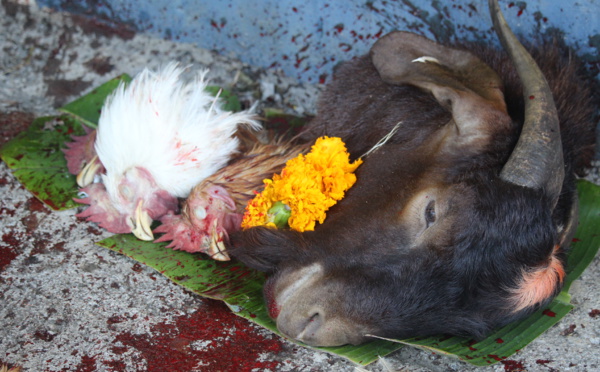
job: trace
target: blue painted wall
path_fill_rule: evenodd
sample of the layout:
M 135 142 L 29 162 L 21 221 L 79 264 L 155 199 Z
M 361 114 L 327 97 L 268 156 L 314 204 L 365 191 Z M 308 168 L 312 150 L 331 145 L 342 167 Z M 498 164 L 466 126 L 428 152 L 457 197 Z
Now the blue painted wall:
M 112 22 L 125 23 L 135 30 L 174 40 L 195 43 L 203 48 L 213 49 L 228 55 L 232 53 L 243 61 L 257 66 L 281 68 L 289 75 L 308 82 L 324 82 L 328 80 L 336 63 L 367 52 L 377 37 L 395 29 L 411 30 L 439 41 L 460 39 L 475 40 L 483 39 L 498 43 L 492 31 L 487 8 L 487 0 L 347 0 L 343 1 L 293 0 L 44 0 L 38 0 L 40 5 L 92 16 Z M 528 38 L 547 33 L 558 34 L 586 61 L 591 71 L 598 76 L 600 65 L 600 0 L 530 0 L 526 1 L 500 1 L 509 23 L 515 32 Z

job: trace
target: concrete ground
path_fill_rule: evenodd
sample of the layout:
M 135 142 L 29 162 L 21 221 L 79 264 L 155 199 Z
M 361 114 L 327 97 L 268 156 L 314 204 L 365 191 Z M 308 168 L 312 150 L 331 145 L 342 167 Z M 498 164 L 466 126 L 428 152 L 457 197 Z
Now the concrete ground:
M 53 212 L 38 201 L 15 180 L 5 164 L 0 163 L 0 364 L 17 365 L 28 371 L 349 371 L 357 369 L 354 364 L 344 359 L 295 345 L 234 315 L 220 302 L 201 298 L 174 284 L 150 268 L 93 243 L 111 235 L 74 217 L 75 211 Z M 230 86 L 239 71 L 235 89 L 242 92 L 242 100 L 249 103 L 259 100 L 262 107 L 277 107 L 299 115 L 314 114 L 314 101 L 321 87 L 299 84 L 275 71 L 264 71 L 193 46 L 155 39 L 123 29 L 113 28 L 82 18 L 38 9 L 33 1 L 1 0 L 0 8 L 0 145 L 27 127 L 35 116 L 55 113 L 55 108 L 86 93 L 99 84 L 122 73 L 134 74 L 146 66 L 155 67 L 170 60 L 210 67 L 214 83 Z M 508 360 L 486 368 L 491 371 L 600 371 L 600 258 L 596 257 L 583 276 L 572 285 L 571 294 L 576 308 L 555 326 Z M 470 371 L 476 369 L 457 360 L 406 347 L 380 361 L 364 368 L 370 371 Z M 598 184 L 597 168 L 593 176 Z

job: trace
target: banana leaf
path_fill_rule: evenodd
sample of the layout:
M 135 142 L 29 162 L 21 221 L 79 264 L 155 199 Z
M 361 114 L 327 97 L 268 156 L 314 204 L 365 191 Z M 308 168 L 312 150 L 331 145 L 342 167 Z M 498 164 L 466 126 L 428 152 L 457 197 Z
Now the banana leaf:
M 515 322 L 497 330 L 479 343 L 467 338 L 443 336 L 398 340 L 381 338 L 377 341 L 358 346 L 347 346 L 335 348 L 315 348 L 320 350 L 340 355 L 360 364 L 367 364 L 388 353 L 397 349 L 399 345 L 408 345 L 460 359 L 474 365 L 481 366 L 492 364 L 507 358 L 524 347 L 555 324 L 573 308 L 568 290 L 572 282 L 579 277 L 596 255 L 600 247 L 600 237 L 596 230 L 600 223 L 600 187 L 586 181 L 578 181 L 578 188 L 580 203 L 580 222 L 567 262 L 565 285 L 560 294 L 546 307 L 519 322 Z M 97 244 L 128 256 L 155 269 L 173 281 L 205 297 L 223 300 L 238 315 L 278 333 L 274 323 L 269 317 L 264 304 L 261 290 L 265 277 L 260 273 L 250 269 L 237 262 L 217 262 L 200 255 L 166 249 L 165 245 L 139 241 L 130 234 L 122 234 L 103 240 Z
M 26 188 L 45 204 L 55 210 L 61 210 L 73 208 L 79 205 L 72 200 L 77 194 L 77 186 L 75 176 L 68 172 L 65 157 L 61 150 L 65 141 L 69 141 L 71 135 L 81 135 L 85 134 L 80 122 L 69 116 L 64 115 L 53 117 L 43 117 L 35 119 L 26 131 L 19 134 L 0 149 L 0 158 L 13 170 L 13 174 L 19 181 Z
M 409 345 L 453 357 L 478 366 L 488 365 L 502 360 L 521 349 L 557 322 L 573 308 L 568 291 L 572 282 L 579 277 L 596 255 L 600 246 L 600 237 L 595 230 L 600 224 L 600 187 L 585 181 L 579 181 L 578 186 L 580 202 L 580 224 L 569 255 L 564 289 L 550 305 L 520 322 L 516 322 L 499 329 L 487 338 L 478 342 L 464 338 L 444 336 L 403 340 L 381 339 L 362 345 L 319 349 L 345 357 L 359 364 L 367 364 L 405 345 Z M 21 183 L 44 203 L 56 210 L 71 208 L 78 205 L 71 200 L 77 193 L 75 178 L 67 172 L 65 160 L 60 150 L 71 134 L 80 135 L 84 133 L 83 125 L 96 127 L 102 101 L 122 80 L 128 81 L 129 77 L 121 76 L 96 89 L 91 93 L 61 108 L 67 115 L 37 118 L 28 129 L 6 144 L 0 151 L 0 156 L 14 172 Z M 121 253 L 153 268 L 170 279 L 202 296 L 225 301 L 234 313 L 277 333 L 274 322 L 268 317 L 262 298 L 261 290 L 266 276 L 235 262 L 215 262 L 201 255 L 167 249 L 165 243 L 140 242 L 130 234 L 122 234 L 100 241 L 99 245 Z M 222 95 L 230 107 L 239 109 L 239 103 L 233 94 L 223 91 Z
M 274 321 L 269 316 L 262 297 L 262 288 L 266 275 L 234 261 L 222 262 L 215 261 L 202 254 L 194 254 L 165 248 L 168 243 L 156 243 L 140 241 L 131 234 L 119 234 L 101 241 L 97 244 L 125 255 L 153 268 L 174 282 L 204 297 L 225 301 L 228 306 L 234 313 L 278 334 Z M 380 356 L 386 355 L 400 348 L 400 344 L 383 340 L 378 340 L 361 346 L 347 346 L 318 349 L 342 356 L 360 364 L 367 364 L 373 362 Z
M 97 128 L 98 121 L 100 116 L 100 112 L 106 98 L 121 82 L 127 83 L 131 81 L 131 77 L 125 74 L 122 75 L 107 82 L 98 87 L 86 95 L 60 108 L 58 110 L 72 115 L 82 122 L 85 125 L 92 128 Z
M 71 135 L 85 135 L 83 125 L 93 128 L 97 127 L 101 107 L 105 99 L 118 85 L 122 81 L 127 82 L 131 80 L 130 76 L 122 75 L 105 83 L 86 95 L 58 109 L 66 115 L 43 117 L 35 119 L 26 131 L 19 134 L 0 149 L 0 157 L 12 170 L 19 182 L 45 204 L 54 210 L 63 210 L 73 208 L 80 204 L 73 201 L 78 191 L 75 176 L 69 173 L 67 169 L 67 164 L 61 149 L 65 148 L 65 142 L 71 141 Z

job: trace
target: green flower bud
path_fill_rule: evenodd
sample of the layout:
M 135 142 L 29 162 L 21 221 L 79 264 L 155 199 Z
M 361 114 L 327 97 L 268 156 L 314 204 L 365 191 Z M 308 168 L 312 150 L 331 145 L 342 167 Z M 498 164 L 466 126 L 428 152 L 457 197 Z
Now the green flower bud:
M 274 203 L 272 207 L 268 210 L 267 215 L 267 221 L 275 224 L 279 228 L 283 228 L 288 227 L 288 220 L 291 215 L 291 210 L 289 206 L 280 201 Z

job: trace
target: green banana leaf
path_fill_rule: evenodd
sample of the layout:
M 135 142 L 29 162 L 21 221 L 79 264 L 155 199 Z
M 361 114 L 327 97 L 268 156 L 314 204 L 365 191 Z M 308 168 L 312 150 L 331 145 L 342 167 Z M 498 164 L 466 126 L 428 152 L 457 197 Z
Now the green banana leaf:
M 249 268 L 238 262 L 221 262 L 215 261 L 202 254 L 194 254 L 165 248 L 168 243 L 156 243 L 140 241 L 131 234 L 120 234 L 100 241 L 98 244 L 109 249 L 119 252 L 153 268 L 174 282 L 204 297 L 225 301 L 228 306 L 234 313 L 274 332 L 279 334 L 273 321 L 269 316 L 262 297 L 262 289 L 265 279 L 265 274 Z M 345 357 L 357 363 L 366 364 L 373 362 L 380 356 L 386 355 L 400 348 L 400 344 L 383 340 L 377 340 L 371 343 L 359 346 L 347 346 L 318 349 Z
M 61 149 L 65 148 L 65 142 L 70 142 L 72 135 L 85 135 L 83 125 L 93 128 L 97 127 L 101 107 L 107 96 L 117 87 L 120 82 L 128 82 L 132 79 L 126 75 L 122 75 L 105 83 L 86 95 L 58 109 L 66 115 L 36 118 L 26 131 L 19 134 L 0 149 L 0 158 L 12 169 L 15 176 L 22 184 L 40 200 L 54 210 L 63 210 L 73 208 L 80 204 L 73 201 L 78 191 L 76 181 L 76 177 L 68 172 L 65 159 Z
M 397 349 L 399 345 L 408 345 L 457 358 L 477 366 L 485 366 L 505 359 L 524 347 L 555 324 L 573 308 L 568 290 L 573 280 L 577 279 L 593 259 L 600 248 L 600 237 L 595 229 L 600 225 L 600 187 L 586 181 L 578 181 L 578 189 L 580 200 L 580 222 L 567 263 L 567 275 L 562 292 L 545 308 L 518 322 L 512 323 L 496 331 L 485 339 L 477 342 L 467 338 L 443 336 L 398 340 L 381 338 L 377 341 L 358 346 L 347 346 L 335 348 L 315 348 L 345 357 L 357 363 L 367 364 L 388 353 Z M 169 250 L 164 243 L 159 244 L 139 241 L 131 234 L 115 235 L 97 244 L 119 252 L 155 269 L 175 282 L 205 297 L 223 300 L 235 313 L 277 333 L 274 323 L 269 317 L 264 304 L 261 290 L 264 282 L 264 275 L 248 268 L 237 262 L 215 262 L 202 255 Z
M 92 128 L 97 128 L 98 121 L 100 116 L 100 112 L 106 98 L 121 82 L 128 83 L 131 81 L 131 77 L 126 74 L 124 74 L 107 82 L 98 87 L 88 94 L 58 109 L 59 110 L 72 115 L 82 122 L 85 125 Z
M 65 115 L 54 117 L 43 117 L 35 119 L 26 131 L 19 134 L 0 149 L 0 157 L 13 171 L 14 176 L 31 192 L 40 200 L 54 210 L 70 209 L 78 205 L 73 199 L 77 194 L 77 186 L 75 176 L 68 172 L 65 158 L 61 150 L 65 141 L 69 141 L 71 135 L 81 135 L 85 134 L 81 124 L 71 117 Z
M 404 340 L 381 339 L 362 345 L 319 349 L 345 357 L 359 364 L 367 364 L 405 345 L 409 345 L 457 358 L 478 366 L 488 365 L 504 359 L 525 346 L 557 322 L 573 308 L 568 290 L 572 282 L 579 277 L 596 255 L 600 246 L 600 238 L 595 230 L 600 224 L 600 187 L 585 181 L 579 181 L 578 186 L 580 201 L 580 223 L 568 260 L 564 289 L 548 307 L 519 322 L 514 323 L 500 329 L 484 340 L 477 342 L 464 338 L 443 336 Z M 0 156 L 12 170 L 21 183 L 44 203 L 57 210 L 75 207 L 72 197 L 77 193 L 75 178 L 67 172 L 64 156 L 60 150 L 72 134 L 83 135 L 83 125 L 96 127 L 100 108 L 107 95 L 122 81 L 130 81 L 129 76 L 122 76 L 99 87 L 89 94 L 61 108 L 65 115 L 37 118 L 28 129 L 6 144 L 0 151 Z M 122 234 L 103 240 L 97 244 L 119 252 L 153 268 L 173 281 L 205 297 L 222 300 L 237 314 L 276 333 L 276 326 L 268 316 L 263 302 L 261 290 L 265 279 L 264 274 L 250 269 L 237 262 L 216 262 L 200 254 L 193 254 L 165 248 L 166 244 L 139 241 L 130 234 Z M 220 95 L 226 100 L 227 108 L 239 110 L 239 100 L 229 92 L 223 91 Z M 277 121 L 290 119 L 273 111 L 268 118 Z M 214 94 L 219 88 L 212 88 Z

